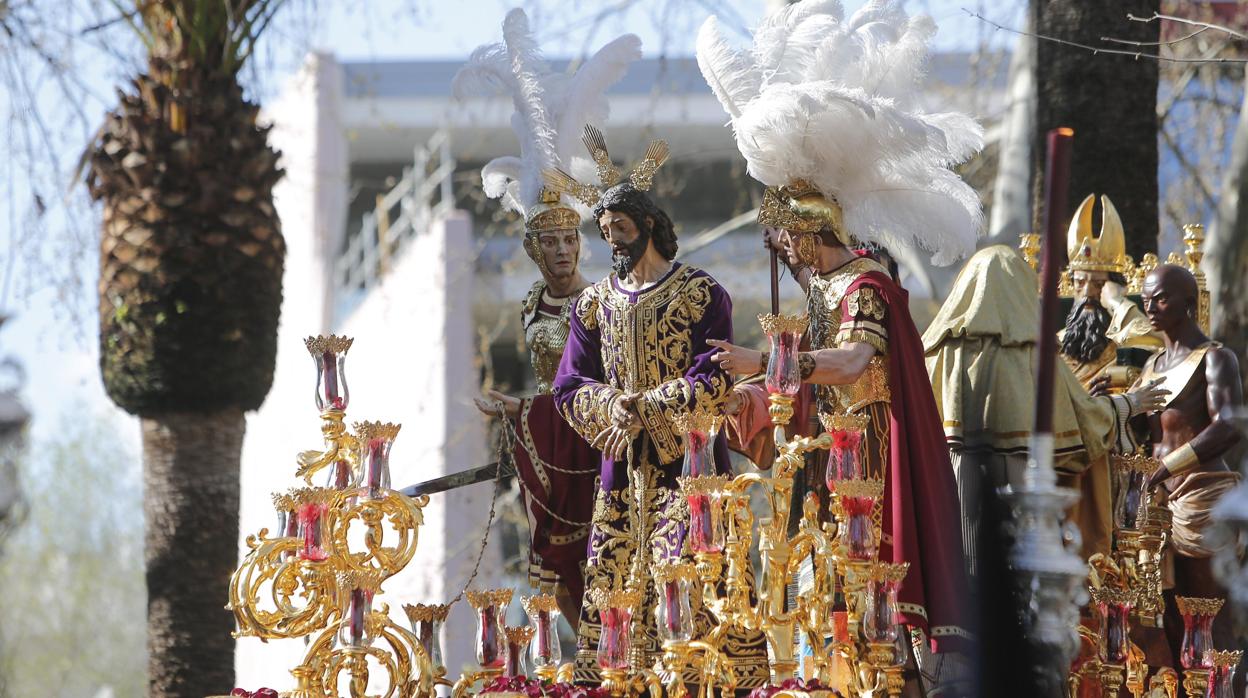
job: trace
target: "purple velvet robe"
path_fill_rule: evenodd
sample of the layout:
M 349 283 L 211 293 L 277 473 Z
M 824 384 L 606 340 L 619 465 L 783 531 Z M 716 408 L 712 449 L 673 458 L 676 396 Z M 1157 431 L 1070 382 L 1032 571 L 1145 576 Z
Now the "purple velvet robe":
M 582 292 L 571 318 L 571 330 L 552 392 L 567 422 L 591 443 L 610 423 L 610 403 L 621 394 L 640 393 L 636 406 L 644 427 L 621 460 L 603 455 L 589 541 L 585 588 L 625 588 L 630 579 L 646 588 L 644 606 L 635 611 L 632 655 L 635 668 L 651 667 L 661 651 L 653 616 L 655 596 L 649 568 L 652 563 L 690 557 L 683 544 L 689 516 L 687 502 L 679 496 L 677 477 L 681 474 L 684 446 L 670 419 L 677 414 L 692 411 L 719 413 L 731 389 L 731 379 L 710 359 L 717 349 L 707 344 L 708 339 L 732 340 L 731 300 L 727 292 L 704 271 L 678 263 L 654 285 L 640 292 L 624 291 L 613 275 Z M 577 681 L 598 682 L 595 657 L 600 629 L 598 613 L 587 603 L 581 615 L 576 664 Z M 765 647 L 760 642 L 735 660 L 740 688 L 755 686 L 766 673 Z M 726 440 L 721 433 L 713 446 L 718 471 L 727 475 L 730 470 Z

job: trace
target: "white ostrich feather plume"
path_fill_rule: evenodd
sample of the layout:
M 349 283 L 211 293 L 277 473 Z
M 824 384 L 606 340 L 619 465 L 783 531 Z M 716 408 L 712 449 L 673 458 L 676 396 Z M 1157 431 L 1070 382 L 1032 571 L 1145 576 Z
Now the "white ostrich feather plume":
M 872 0 L 846 20 L 836 0 L 804 0 L 771 13 L 756 30 L 749 49 L 737 49 L 725 39 L 714 16 L 704 22 L 697 39 L 697 58 L 703 75 L 728 114 L 750 175 L 767 186 L 780 186 L 803 178 L 841 204 L 847 230 L 857 239 L 893 247 L 917 247 L 929 251 L 935 264 L 948 264 L 971 252 L 984 224 L 979 196 L 949 168 L 965 161 L 983 148 L 983 130 L 973 118 L 959 113 L 927 113 L 916 103 L 936 26 L 927 16 L 908 17 L 898 0 Z
M 510 123 L 521 145 L 519 156 L 498 157 L 482 168 L 483 189 L 488 197 L 500 199 L 505 208 L 525 214 L 539 199 L 543 184 L 542 171 L 557 168 L 578 172 L 594 172 L 594 164 L 581 156 L 581 133 L 586 124 L 602 125 L 609 113 L 606 91 L 623 77 L 630 63 L 641 57 L 641 39 L 631 34 L 620 36 L 597 51 L 572 74 L 552 72 L 542 56 L 523 9 L 512 9 L 503 21 L 503 42 L 477 47 L 452 81 L 453 94 L 460 100 L 475 94 L 503 94 L 511 97 L 516 108 Z M 563 203 L 574 208 L 584 216 L 588 210 L 578 202 L 564 196 Z

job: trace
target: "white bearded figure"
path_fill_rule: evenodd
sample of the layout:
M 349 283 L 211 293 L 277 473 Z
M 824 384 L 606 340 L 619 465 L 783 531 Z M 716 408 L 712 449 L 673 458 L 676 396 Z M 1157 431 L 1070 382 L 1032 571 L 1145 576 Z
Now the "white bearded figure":
M 977 193 L 948 168 L 968 159 L 983 147 L 983 130 L 972 118 L 960 113 L 928 113 L 916 102 L 935 25 L 927 16 L 908 17 L 897 1 L 873 0 L 846 20 L 836 0 L 804 0 L 769 15 L 755 32 L 752 47 L 740 51 L 725 41 L 715 16 L 705 21 L 697 37 L 697 57 L 702 73 L 730 117 L 737 144 L 752 177 L 776 191 L 790 207 L 835 223 L 843 243 L 851 238 L 892 248 L 915 245 L 931 252 L 933 262 L 943 266 L 971 253 L 984 223 Z

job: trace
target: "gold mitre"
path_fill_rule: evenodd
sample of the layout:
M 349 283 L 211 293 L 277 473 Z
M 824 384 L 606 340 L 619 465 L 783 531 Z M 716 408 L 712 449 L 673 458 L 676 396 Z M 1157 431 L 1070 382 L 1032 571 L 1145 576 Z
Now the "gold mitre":
M 579 214 L 573 209 L 562 202 L 559 192 L 543 186 L 539 196 L 539 202 L 530 207 L 526 215 L 526 232 L 534 235 L 545 232 L 550 232 L 562 230 L 575 230 L 579 228 L 581 222 Z
M 1094 238 L 1092 228 L 1092 217 L 1095 194 L 1089 194 L 1080 205 L 1071 221 L 1068 232 L 1068 249 L 1069 271 L 1096 271 L 1125 274 L 1131 265 L 1125 253 L 1125 238 L 1121 218 L 1107 195 L 1101 195 L 1102 217 L 1100 234 Z
M 781 187 L 768 187 L 765 191 L 757 222 L 765 226 L 785 229 L 793 233 L 815 233 L 826 227 L 832 230 L 843 244 L 848 244 L 848 237 L 844 231 L 843 210 L 835 198 L 824 194 L 806 180 L 796 179 Z

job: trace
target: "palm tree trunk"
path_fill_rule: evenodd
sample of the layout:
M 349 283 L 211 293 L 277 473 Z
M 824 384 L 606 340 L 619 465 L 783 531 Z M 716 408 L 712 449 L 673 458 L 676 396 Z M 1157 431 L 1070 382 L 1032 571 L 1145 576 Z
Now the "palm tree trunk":
M 148 602 L 148 658 L 150 698 L 202 698 L 207 694 L 228 694 L 234 686 L 234 621 L 224 606 L 223 591 L 238 561 L 239 469 L 245 422 L 243 410 L 231 409 L 210 413 L 173 413 L 142 419 L 146 530 L 145 549 Z
M 1069 220 L 1075 206 L 1088 194 L 1108 195 L 1121 215 L 1125 228 L 1127 253 L 1139 260 L 1145 252 L 1157 252 L 1159 227 L 1158 190 L 1158 122 L 1156 104 L 1159 81 L 1158 62 L 1119 55 L 1101 54 L 1040 39 L 1035 45 L 1036 110 L 1032 140 L 1033 164 L 1033 192 L 1037 192 L 1043 181 L 1045 137 L 1050 128 L 1071 127 L 1076 131 L 1070 173 L 1069 210 L 1057 213 L 1062 220 Z M 1161 10 L 1161 0 L 1031 0 L 1032 26 L 1036 34 L 1094 46 L 1106 45 L 1100 38 L 1106 36 L 1145 42 L 1157 42 L 1160 22 L 1129 22 L 1127 14 L 1146 18 Z M 1033 230 L 1039 230 L 1040 205 L 1036 205 Z

